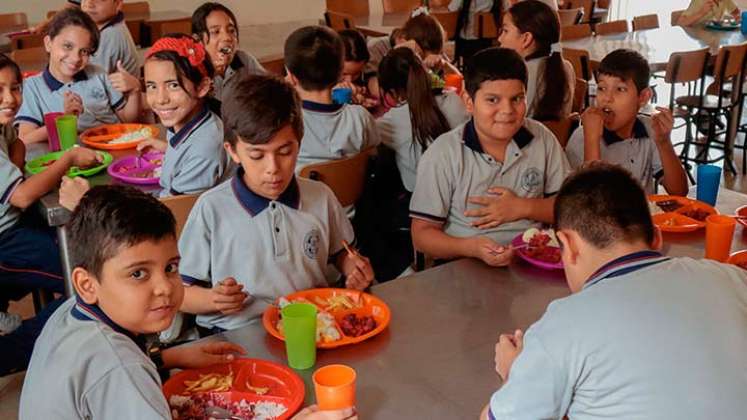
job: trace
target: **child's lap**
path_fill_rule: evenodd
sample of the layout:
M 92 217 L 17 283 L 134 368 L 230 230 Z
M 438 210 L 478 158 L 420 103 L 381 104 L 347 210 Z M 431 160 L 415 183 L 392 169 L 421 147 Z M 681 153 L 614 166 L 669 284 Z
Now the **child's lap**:
M 43 221 L 27 212 L 15 226 L 0 234 L 0 272 L 0 276 L 5 269 L 16 269 L 37 270 L 58 276 L 62 276 L 62 270 L 58 246 L 54 229 L 48 226 L 44 225 Z

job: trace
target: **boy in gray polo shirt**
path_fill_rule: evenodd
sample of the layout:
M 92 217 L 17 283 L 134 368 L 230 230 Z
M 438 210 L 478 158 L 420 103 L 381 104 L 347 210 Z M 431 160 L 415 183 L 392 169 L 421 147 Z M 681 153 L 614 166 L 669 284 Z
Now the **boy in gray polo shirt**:
M 655 193 L 655 181 L 659 178 L 669 194 L 686 195 L 688 190 L 686 174 L 674 149 L 670 137 L 673 126 L 672 112 L 667 108 L 657 107 L 658 111 L 651 117 L 638 115 L 639 109 L 650 101 L 652 93 L 649 83 L 650 73 L 648 62 L 641 54 L 633 50 L 619 49 L 608 54 L 602 61 L 599 68 L 596 106 L 587 108 L 582 117 L 582 126 L 574 131 L 566 148 L 567 157 L 572 167 L 577 168 L 584 162 L 602 160 L 620 165 L 630 171 L 649 194 Z
M 48 321 L 36 343 L 22 391 L 19 412 L 20 419 L 171 419 L 171 412 L 162 392 L 157 368 L 196 368 L 234 360 L 234 353 L 245 353 L 240 346 L 225 342 L 199 343 L 160 351 L 155 348 L 146 349 L 144 335 L 159 332 L 169 326 L 182 301 L 184 290 L 178 273 L 179 257 L 176 240 L 175 221 L 169 209 L 153 197 L 129 187 L 113 186 L 93 187 L 84 197 L 69 221 L 70 241 L 78 245 L 72 249 L 72 279 L 76 294 L 61 305 Z
M 126 24 L 121 8 L 123 0 L 82 0 L 81 9 L 93 19 L 100 31 L 100 38 L 99 47 L 96 52 L 91 58 L 91 63 L 101 66 L 107 74 L 117 72 L 120 67 L 124 69 L 131 75 L 140 76 L 140 66 L 137 48 Z
M 550 131 L 541 124 L 526 118 L 525 94 L 527 71 L 523 60 L 514 51 L 501 48 L 489 48 L 475 55 L 465 71 L 466 89 L 469 95 L 466 109 L 473 115 L 471 120 L 440 136 L 425 152 L 418 167 L 416 183 L 410 205 L 413 242 L 416 248 L 434 258 L 443 259 L 474 256 L 493 266 L 507 265 L 512 253 L 503 244 L 538 222 L 551 222 L 553 198 L 570 168 L 560 145 Z
M 302 100 L 304 133 L 296 167 L 297 173 L 306 165 L 349 157 L 367 148 L 379 144 L 379 139 L 373 117 L 363 106 L 333 103 L 331 94 L 333 86 L 339 81 L 342 73 L 344 53 L 344 45 L 338 34 L 329 28 L 317 26 L 308 26 L 297 30 L 290 35 L 286 41 L 284 50 L 286 66 L 288 73 L 286 80 L 295 87 Z
M 341 206 L 330 189 L 322 183 L 293 176 L 303 126 L 298 97 L 291 86 L 279 79 L 269 76 L 251 76 L 238 84 L 232 95 L 225 97 L 222 106 L 222 114 L 233 135 L 229 137 L 228 151 L 234 161 L 241 166 L 232 179 L 202 194 L 192 210 L 181 236 L 179 246 L 183 257 L 180 272 L 187 287 L 182 311 L 197 314 L 198 326 L 214 331 L 238 328 L 260 317 L 269 303 L 279 297 L 299 290 L 327 286 L 325 271 L 328 263 L 332 263 L 347 277 L 345 286 L 361 290 L 373 281 L 373 272 L 368 259 L 353 252 L 345 252 L 342 242 L 355 240 L 352 227 Z
M 566 276 L 572 295 L 552 302 L 544 315 L 523 334 L 520 330 L 500 336 L 496 349 L 496 369 L 504 382 L 483 412 L 482 419 L 559 419 L 565 416 L 576 419 L 743 419 L 746 413 L 747 359 L 747 273 L 738 267 L 707 260 L 667 257 L 655 251 L 663 240 L 652 224 L 644 192 L 630 173 L 616 165 L 597 163 L 572 175 L 558 193 L 555 204 L 555 220 Z

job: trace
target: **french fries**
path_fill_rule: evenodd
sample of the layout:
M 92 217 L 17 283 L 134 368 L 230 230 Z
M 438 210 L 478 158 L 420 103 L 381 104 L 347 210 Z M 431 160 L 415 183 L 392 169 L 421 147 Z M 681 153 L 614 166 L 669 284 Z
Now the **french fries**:
M 249 379 L 247 379 L 246 385 L 247 389 L 248 389 L 258 395 L 264 395 L 268 393 L 270 388 L 266 387 L 256 387 L 252 386 Z
M 226 392 L 231 390 L 233 382 L 233 372 L 231 371 L 226 375 L 217 373 L 213 373 L 201 375 L 200 374 L 198 379 L 194 381 L 184 381 L 184 383 L 187 387 L 184 392 L 186 394 L 192 394 L 208 392 Z
M 345 295 L 336 295 L 325 299 L 318 297 L 315 298 L 316 303 L 324 307 L 325 310 L 332 312 L 332 311 L 341 310 L 356 309 L 361 307 L 360 302 L 356 303 L 349 297 Z

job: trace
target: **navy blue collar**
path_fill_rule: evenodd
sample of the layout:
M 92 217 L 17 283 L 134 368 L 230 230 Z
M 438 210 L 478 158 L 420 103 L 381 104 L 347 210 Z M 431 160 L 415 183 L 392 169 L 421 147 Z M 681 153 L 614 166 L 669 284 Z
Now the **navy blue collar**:
M 248 188 L 243 178 L 245 173 L 243 167 L 238 167 L 236 173 L 231 182 L 234 193 L 239 202 L 251 216 L 256 216 L 268 207 L 272 200 L 266 198 L 258 195 Z M 294 209 L 298 209 L 300 204 L 300 191 L 295 175 L 289 185 L 276 201 Z
M 49 70 L 49 67 L 47 66 L 42 74 L 44 80 L 49 89 L 53 92 L 57 91 L 65 85 L 63 82 L 61 82 L 54 77 Z M 73 81 L 78 82 L 89 79 L 84 69 L 73 75 Z
M 194 131 L 207 121 L 210 116 L 210 111 L 207 106 L 203 106 L 203 108 L 187 123 L 177 132 L 174 132 L 173 128 L 169 128 L 168 131 L 173 134 L 169 141 L 170 145 L 175 148 Z
M 125 335 L 131 339 L 144 353 L 146 349 L 145 335 L 136 335 L 115 323 L 98 305 L 90 305 L 86 303 L 78 296 L 76 296 L 76 303 L 71 310 L 71 315 L 78 320 L 87 321 L 98 321 L 103 323 L 117 332 Z
M 590 276 L 584 286 L 584 288 L 594 285 L 605 279 L 621 276 L 658 263 L 669 260 L 669 258 L 656 251 L 650 250 L 644 250 L 625 255 L 606 263 Z
M 485 153 L 480 143 L 478 135 L 475 126 L 473 117 L 465 126 L 463 137 L 464 144 L 471 149 L 479 153 Z M 522 126 L 513 137 L 513 140 L 521 150 L 522 149 L 527 146 L 532 140 L 534 136 L 526 127 Z
M 642 121 L 638 118 L 636 118 L 633 128 L 633 132 L 632 139 L 639 139 L 648 137 L 648 133 L 645 126 Z M 608 146 L 618 142 L 626 140 L 622 138 L 614 132 L 604 128 L 603 133 L 603 137 L 604 141 Z
M 320 112 L 332 113 L 340 110 L 343 106 L 343 104 L 334 104 L 336 103 L 328 104 L 324 104 L 316 102 L 304 100 L 302 102 L 302 108 L 305 110 Z
M 125 20 L 123 12 L 120 11 L 109 21 L 101 28 L 100 32 L 102 32 L 110 27 L 111 27 Z
M 243 62 L 239 57 L 238 51 L 237 51 L 228 67 L 232 68 L 235 71 L 240 69 L 244 67 L 245 66 Z

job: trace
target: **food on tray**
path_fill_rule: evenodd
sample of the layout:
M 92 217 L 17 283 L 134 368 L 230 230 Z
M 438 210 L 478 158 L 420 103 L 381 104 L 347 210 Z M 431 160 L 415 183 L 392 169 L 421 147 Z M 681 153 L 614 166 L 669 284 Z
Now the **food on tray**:
M 337 310 L 343 310 L 356 309 L 362 306 L 360 303 L 355 301 L 346 295 L 336 295 L 325 299 L 320 297 L 315 297 L 315 303 L 322 306 L 326 311 L 333 312 Z
M 377 326 L 375 319 L 371 316 L 363 316 L 359 317 L 354 314 L 349 314 L 344 316 L 340 323 L 340 327 L 345 335 L 353 337 L 357 337 L 368 333 L 369 332 L 374 330 Z
M 541 230 L 535 228 L 531 228 L 523 233 L 522 239 L 528 246 L 526 247 L 525 254 L 535 259 L 550 263 L 558 263 L 561 259 L 561 255 L 559 243 L 553 229 Z
M 211 373 L 209 374 L 201 374 L 197 380 L 191 381 L 184 381 L 184 383 L 187 387 L 184 392 L 186 394 L 191 394 L 209 392 L 225 392 L 231 389 L 233 382 L 233 373 L 231 370 L 228 374 Z
M 227 410 L 233 415 L 244 419 L 263 420 L 269 420 L 278 418 L 289 409 L 283 404 L 270 401 L 250 402 L 243 399 L 239 401 L 233 402 L 224 394 L 199 394 L 190 396 L 173 395 L 169 400 L 169 404 L 171 409 L 173 418 L 179 420 L 202 420 L 209 418 L 206 414 L 206 410 L 211 407 L 216 407 Z
M 737 262 L 734 264 L 741 268 L 747 270 L 747 260 L 743 261 Z
M 54 159 L 41 163 L 40 167 L 45 167 L 45 168 L 50 166 L 56 162 L 57 160 L 58 159 Z
M 684 206 L 683 204 L 676 200 L 671 199 L 669 200 L 665 200 L 657 201 L 656 204 L 663 212 L 672 212 Z
M 701 222 L 704 222 L 707 217 L 712 213 L 706 210 L 693 207 L 680 212 L 680 214 Z
M 135 131 L 127 132 L 107 142 L 109 144 L 116 144 L 129 143 L 138 140 L 142 140 L 151 137 L 151 130 L 146 127 Z
M 246 386 L 249 390 L 257 394 L 258 395 L 264 395 L 268 393 L 269 391 L 269 387 L 258 387 L 252 386 L 250 381 L 251 380 L 247 379 Z
M 316 342 L 319 343 L 326 343 L 336 341 L 342 338 L 341 334 L 336 327 L 334 317 L 329 313 L 322 310 L 318 310 L 317 317 Z M 303 298 L 294 299 L 292 302 L 282 296 L 279 300 L 279 306 L 281 309 L 291 303 L 312 303 Z M 277 330 L 283 335 L 282 319 L 279 319 L 276 325 Z

